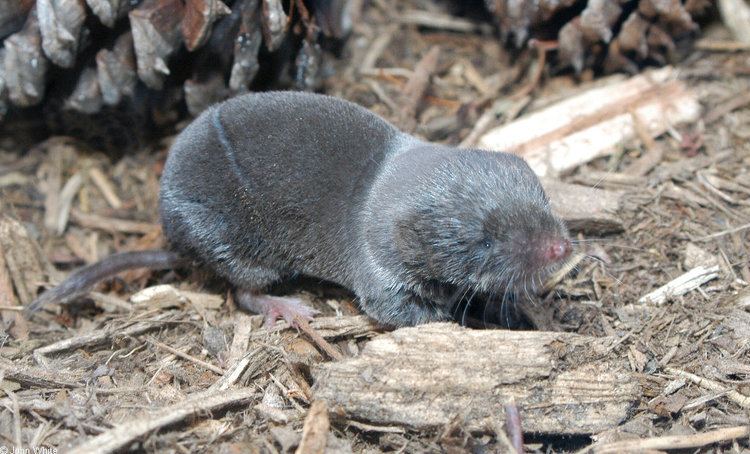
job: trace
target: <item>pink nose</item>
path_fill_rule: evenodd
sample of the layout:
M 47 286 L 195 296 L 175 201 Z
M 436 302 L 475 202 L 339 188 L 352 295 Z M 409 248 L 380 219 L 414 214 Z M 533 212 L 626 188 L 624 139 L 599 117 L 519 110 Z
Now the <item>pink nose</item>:
M 567 239 L 558 239 L 550 242 L 544 253 L 544 258 L 550 263 L 558 261 L 568 257 L 570 254 L 572 249 L 570 241 Z

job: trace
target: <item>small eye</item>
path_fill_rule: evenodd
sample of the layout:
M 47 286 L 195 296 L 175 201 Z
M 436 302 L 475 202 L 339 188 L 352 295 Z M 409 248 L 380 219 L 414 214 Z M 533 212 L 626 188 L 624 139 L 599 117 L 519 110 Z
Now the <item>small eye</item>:
M 484 245 L 484 246 L 486 249 L 490 249 L 491 247 L 491 242 L 489 240 L 485 240 Z

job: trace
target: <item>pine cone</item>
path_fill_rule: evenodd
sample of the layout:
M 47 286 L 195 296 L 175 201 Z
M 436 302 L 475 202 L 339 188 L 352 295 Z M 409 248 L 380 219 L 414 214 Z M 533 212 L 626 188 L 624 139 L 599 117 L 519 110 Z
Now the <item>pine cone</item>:
M 320 84 L 319 67 L 323 55 L 317 42 L 321 39 L 342 39 L 350 29 L 349 0 L 152 0 L 0 0 L 0 112 L 0 120 L 8 108 L 43 107 L 49 125 L 59 133 L 85 133 L 83 138 L 112 136 L 109 123 L 99 128 L 104 113 L 118 112 L 117 118 L 131 118 L 130 126 L 137 138 L 150 127 L 179 119 L 185 109 L 193 116 L 214 102 L 250 89 L 263 64 L 279 83 L 304 89 L 314 89 Z M 294 72 L 281 73 L 288 63 L 298 62 Z

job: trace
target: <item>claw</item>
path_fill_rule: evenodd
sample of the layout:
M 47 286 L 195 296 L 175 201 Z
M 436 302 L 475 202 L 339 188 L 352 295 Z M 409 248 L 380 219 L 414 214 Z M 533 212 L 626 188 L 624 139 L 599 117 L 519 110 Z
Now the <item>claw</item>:
M 260 296 L 260 304 L 264 306 L 265 324 L 266 327 L 272 327 L 276 321 L 282 318 L 295 328 L 297 327 L 297 322 L 294 318 L 299 317 L 310 322 L 318 311 L 304 304 L 300 299 L 288 297 Z

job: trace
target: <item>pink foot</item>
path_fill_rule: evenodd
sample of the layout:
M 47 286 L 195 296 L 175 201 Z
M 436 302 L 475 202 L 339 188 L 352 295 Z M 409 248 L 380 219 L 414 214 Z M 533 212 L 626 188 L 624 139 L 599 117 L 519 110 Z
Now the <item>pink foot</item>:
M 265 325 L 267 328 L 273 326 L 276 321 L 282 318 L 292 326 L 297 328 L 297 323 L 295 319 L 298 316 L 307 321 L 311 321 L 313 317 L 318 311 L 306 305 L 300 299 L 288 297 L 259 296 L 262 305 L 264 305 Z
M 239 304 L 244 308 L 256 313 L 265 315 L 265 326 L 270 327 L 274 325 L 276 321 L 282 318 L 292 326 L 297 328 L 297 323 L 294 318 L 298 316 L 304 320 L 311 321 L 313 317 L 318 311 L 308 306 L 299 299 L 290 297 L 281 297 L 255 294 L 249 291 L 240 291 L 237 296 Z

